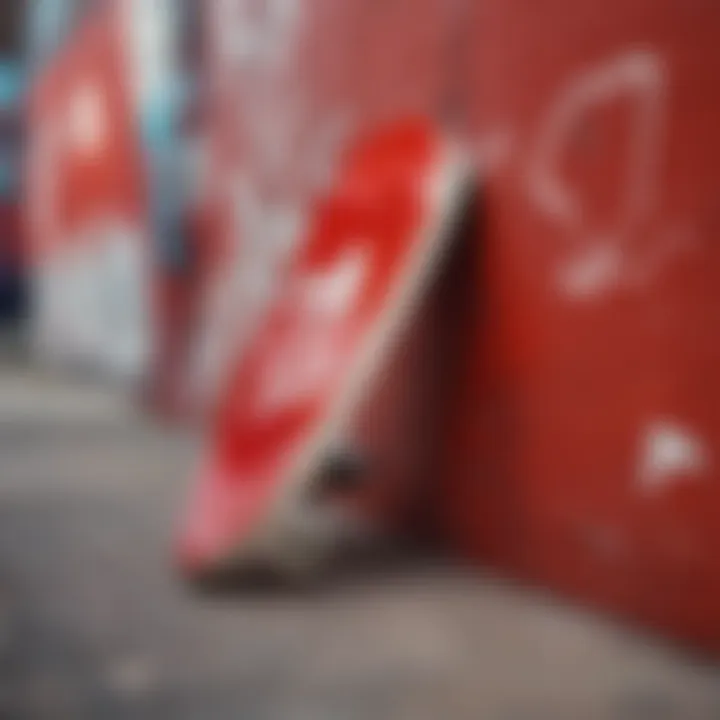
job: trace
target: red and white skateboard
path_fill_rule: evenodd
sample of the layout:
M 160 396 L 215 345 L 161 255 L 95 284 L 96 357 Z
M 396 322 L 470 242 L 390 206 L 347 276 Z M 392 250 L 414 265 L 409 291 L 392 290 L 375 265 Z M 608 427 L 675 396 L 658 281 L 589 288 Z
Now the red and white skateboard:
M 193 578 L 232 568 L 258 566 L 289 574 L 313 569 L 351 528 L 371 528 L 389 523 L 412 488 L 406 475 L 410 470 L 409 455 L 420 450 L 404 427 L 415 413 L 412 396 L 423 389 L 421 365 L 412 354 L 421 351 L 420 308 L 467 199 L 470 175 L 459 151 L 426 120 L 411 119 L 393 124 L 359 139 L 345 157 L 332 192 L 315 206 L 308 234 L 265 321 L 238 360 L 222 398 L 202 471 L 182 523 L 177 547 L 182 570 Z M 361 474 L 378 475 L 371 483 L 346 484 Z M 374 465 L 380 456 L 391 460 L 382 467 Z M 395 491 L 385 492 L 382 483 L 398 485 Z

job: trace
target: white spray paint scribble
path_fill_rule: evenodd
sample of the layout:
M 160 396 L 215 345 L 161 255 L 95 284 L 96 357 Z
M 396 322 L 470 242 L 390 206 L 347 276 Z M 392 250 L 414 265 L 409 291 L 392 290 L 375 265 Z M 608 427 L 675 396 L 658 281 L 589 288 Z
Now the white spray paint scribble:
M 631 239 L 651 217 L 658 204 L 658 177 L 664 137 L 664 121 L 667 103 L 668 72 L 660 56 L 649 50 L 630 50 L 573 77 L 546 114 L 531 152 L 526 177 L 526 189 L 531 202 L 558 225 L 572 243 L 579 246 L 561 266 L 557 279 L 559 287 L 564 294 L 575 299 L 598 297 L 617 287 L 635 264 L 649 262 L 649 257 L 634 257 L 629 246 Z M 627 167 L 622 183 L 621 202 L 609 229 L 599 230 L 588 226 L 581 197 L 561 176 L 558 167 L 580 121 L 596 110 L 620 98 L 627 98 L 633 102 L 632 131 Z
M 590 300 L 605 297 L 608 292 L 624 287 L 642 287 L 656 277 L 675 259 L 688 251 L 688 233 L 676 233 L 670 241 L 664 231 L 659 240 L 640 249 L 632 246 L 635 239 L 648 225 L 659 205 L 659 177 L 665 137 L 665 122 L 668 104 L 669 73 L 663 58 L 651 49 L 631 49 L 616 54 L 594 66 L 573 75 L 551 100 L 541 120 L 539 130 L 527 140 L 527 160 L 517 152 L 522 140 L 508 127 L 501 125 L 482 133 L 472 151 L 482 176 L 488 178 L 505 169 L 512 160 L 521 160 L 519 170 L 524 191 L 532 205 L 556 224 L 568 246 L 559 262 L 554 282 L 562 295 L 574 300 Z M 616 214 L 603 228 L 590 227 L 580 193 L 560 173 L 561 160 L 570 147 L 578 127 L 595 112 L 624 97 L 633 103 L 630 146 Z
M 561 263 L 557 270 L 557 279 L 560 286 L 566 295 L 577 299 L 594 297 L 603 293 L 607 288 L 617 286 L 622 275 L 624 259 L 623 250 L 612 242 L 600 242 L 582 250 L 565 263 Z
M 582 202 L 563 181 L 556 168 L 580 119 L 593 109 L 625 96 L 633 100 L 635 105 L 633 137 L 623 196 L 625 203 L 619 210 L 617 222 L 617 234 L 624 234 L 639 221 L 645 218 L 656 202 L 658 157 L 661 146 L 663 115 L 665 106 L 666 72 L 660 58 L 653 52 L 633 50 L 576 76 L 560 94 L 559 99 L 552 104 L 542 124 L 538 139 L 530 159 L 527 176 L 527 190 L 532 201 L 541 209 L 569 229 L 582 230 L 584 221 Z
M 638 473 L 638 480 L 642 489 L 648 492 L 657 492 L 674 483 L 693 477 L 697 478 L 707 472 L 711 464 L 711 454 L 706 444 L 695 431 L 675 420 L 662 419 L 653 422 L 644 430 L 641 445 Z

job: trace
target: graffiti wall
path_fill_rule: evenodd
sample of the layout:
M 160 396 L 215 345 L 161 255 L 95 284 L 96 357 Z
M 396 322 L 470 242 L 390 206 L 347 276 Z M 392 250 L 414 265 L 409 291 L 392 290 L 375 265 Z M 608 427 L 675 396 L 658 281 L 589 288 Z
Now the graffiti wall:
M 720 104 L 714 84 L 720 65 L 713 38 L 720 27 L 719 9 L 704 2 L 571 3 L 549 0 L 531 8 L 526 2 L 476 3 L 468 10 L 465 89 L 468 136 L 486 179 L 481 261 L 477 262 L 472 304 L 483 309 L 483 320 L 473 324 L 466 344 L 466 369 L 448 448 L 452 480 L 443 494 L 450 508 L 449 528 L 464 551 L 590 601 L 718 648 L 720 631 L 715 610 L 719 597 L 718 526 L 709 510 L 720 504 L 716 450 L 720 442 L 716 364 L 720 343 L 712 318 L 717 300 L 717 212 L 714 198 L 720 185 L 720 146 L 712 131 L 720 116 Z
M 464 300 L 454 311 L 456 367 L 455 396 L 437 430 L 445 457 L 436 499 L 447 534 L 462 553 L 709 645 L 720 645 L 720 629 L 712 612 L 720 597 L 717 525 L 708 509 L 718 506 L 715 448 L 720 440 L 714 368 L 719 347 L 711 318 L 716 301 L 715 212 L 720 147 L 713 134 L 720 110 L 714 85 L 720 59 L 713 47 L 720 14 L 702 0 L 601 4 L 585 1 L 332 3 L 265 2 L 260 14 L 252 3 L 228 0 L 213 5 L 212 99 L 214 110 L 215 169 L 208 181 L 218 201 L 220 263 L 210 285 L 200 354 L 209 359 L 205 374 L 217 387 L 224 358 L 234 355 L 282 281 L 284 264 L 296 249 L 315 197 L 329 181 L 347 140 L 358 132 L 413 110 L 437 120 L 465 143 L 482 186 L 472 265 Z
M 40 358 L 47 362 L 77 365 L 132 379 L 142 374 L 149 351 L 148 261 L 142 174 L 117 20 L 112 6 L 101 12 L 89 15 L 72 42 L 64 46 L 39 79 L 32 99 L 30 122 L 32 140 L 28 161 L 27 219 L 33 291 L 32 326 L 33 343 Z
M 429 117 L 464 144 L 480 185 L 476 227 L 468 236 L 462 298 L 444 320 L 453 328 L 454 359 L 434 440 L 443 455 L 433 512 L 459 552 L 713 647 L 720 647 L 720 561 L 716 555 L 720 386 L 715 379 L 720 347 L 715 325 L 720 144 L 717 140 L 720 9 L 705 0 L 633 0 L 626 2 L 491 0 L 346 0 L 210 0 L 204 4 L 207 45 L 204 106 L 209 130 L 191 179 L 210 228 L 199 243 L 204 277 L 190 347 L 189 386 L 210 405 L 225 386 L 226 375 L 283 285 L 288 264 L 299 250 L 319 197 L 336 179 L 338 166 L 352 138 L 405 115 Z M 81 36 L 45 73 L 34 98 L 29 213 L 37 304 L 35 336 L 44 355 L 77 356 L 133 374 L 146 363 L 151 337 L 147 268 L 150 193 L 132 122 L 134 104 L 147 109 L 165 81 L 162 34 L 136 37 L 134 63 L 121 63 L 114 14 L 94 15 Z M 133 6 L 141 18 L 148 5 L 137 1 Z M 163 238 L 153 237 L 154 258 Z

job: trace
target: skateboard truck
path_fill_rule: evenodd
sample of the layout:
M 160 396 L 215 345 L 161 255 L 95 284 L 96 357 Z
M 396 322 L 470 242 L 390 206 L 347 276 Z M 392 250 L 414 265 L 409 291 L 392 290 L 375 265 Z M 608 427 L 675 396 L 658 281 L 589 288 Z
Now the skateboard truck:
M 321 496 L 330 496 L 343 495 L 357 490 L 367 481 L 369 461 L 363 453 L 354 448 L 342 447 L 331 452 L 320 466 L 313 494 Z

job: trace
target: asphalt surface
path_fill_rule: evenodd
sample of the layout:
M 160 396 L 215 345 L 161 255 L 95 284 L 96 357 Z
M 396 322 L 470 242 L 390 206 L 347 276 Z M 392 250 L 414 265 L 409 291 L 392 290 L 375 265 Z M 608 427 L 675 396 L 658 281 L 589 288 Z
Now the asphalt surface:
M 0 718 L 137 718 L 273 720 L 465 720 L 720 719 L 720 670 L 606 621 L 477 573 L 414 559 L 346 575 L 306 593 L 239 593 L 211 599 L 195 596 L 178 582 L 169 563 L 168 543 L 198 449 L 192 432 L 163 430 L 139 415 L 122 395 L 69 385 L 13 368 L 4 368 L 0 377 Z

